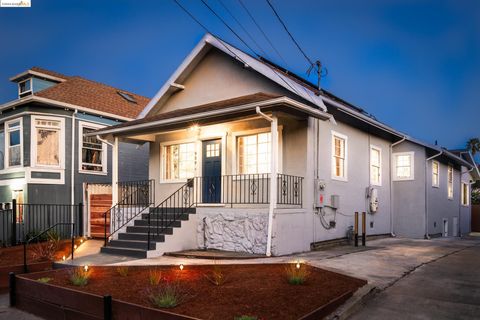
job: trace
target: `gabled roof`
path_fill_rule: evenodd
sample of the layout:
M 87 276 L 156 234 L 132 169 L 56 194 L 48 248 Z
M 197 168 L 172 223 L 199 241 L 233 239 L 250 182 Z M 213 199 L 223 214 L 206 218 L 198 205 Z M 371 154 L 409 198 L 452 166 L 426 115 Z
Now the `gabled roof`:
M 17 82 L 32 75 L 36 77 L 44 78 L 56 82 L 56 84 L 43 90 L 35 92 L 30 96 L 13 101 L 4 105 L 9 107 L 17 102 L 21 103 L 28 98 L 35 100 L 35 97 L 42 99 L 52 100 L 63 104 L 67 104 L 72 108 L 78 107 L 87 109 L 93 112 L 97 111 L 103 115 L 108 115 L 117 116 L 123 119 L 135 119 L 146 106 L 150 98 L 139 95 L 104 84 L 90 80 L 77 76 L 67 76 L 62 74 L 37 67 L 34 67 L 22 73 L 11 78 L 11 81 Z

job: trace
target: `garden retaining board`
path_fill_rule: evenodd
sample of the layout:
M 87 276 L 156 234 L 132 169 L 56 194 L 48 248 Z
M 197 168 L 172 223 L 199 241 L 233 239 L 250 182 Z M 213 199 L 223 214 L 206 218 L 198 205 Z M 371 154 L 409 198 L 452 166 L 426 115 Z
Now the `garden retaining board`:
M 9 284 L 8 282 L 9 272 L 13 272 L 16 274 L 20 274 L 24 273 L 24 264 L 18 265 L 9 265 L 0 267 L 0 289 L 8 289 Z M 42 262 L 28 263 L 28 272 L 35 272 L 44 271 L 52 269 L 53 263 L 50 261 L 46 261 Z

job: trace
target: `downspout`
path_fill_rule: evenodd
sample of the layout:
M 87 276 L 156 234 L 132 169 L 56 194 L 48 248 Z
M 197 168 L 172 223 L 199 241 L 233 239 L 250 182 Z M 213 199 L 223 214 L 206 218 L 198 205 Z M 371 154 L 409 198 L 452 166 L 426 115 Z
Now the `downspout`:
M 462 236 L 461 223 L 461 219 L 462 201 L 462 196 L 461 198 L 462 192 L 462 177 L 465 173 L 469 173 L 474 170 L 474 167 L 471 168 L 471 169 L 465 172 L 460 172 L 459 184 L 460 188 L 459 210 L 458 223 L 458 228 L 459 233 L 458 234 L 461 239 Z M 469 180 L 469 186 L 468 190 L 470 191 L 470 187 L 472 183 Z M 471 200 L 472 199 L 469 199 L 469 204 Z M 470 196 L 469 194 L 468 196 Z
M 394 224 L 393 223 L 393 177 L 392 173 L 393 167 L 392 169 L 393 158 L 392 160 L 393 148 L 394 146 L 398 145 L 406 140 L 406 139 L 405 135 L 402 139 L 394 143 L 390 144 L 389 151 L 390 164 L 389 168 L 390 186 L 390 233 L 392 237 L 396 236 L 393 229 Z
M 271 256 L 272 237 L 273 219 L 273 215 L 277 200 L 276 198 L 277 192 L 277 162 L 278 158 L 277 154 L 278 150 L 278 120 L 276 116 L 271 117 L 261 112 L 260 107 L 256 107 L 256 113 L 271 123 L 271 139 L 272 143 L 271 150 L 271 169 L 270 186 L 270 190 L 269 213 L 268 218 L 267 239 L 266 256 Z
M 74 184 L 75 182 L 75 145 L 76 123 L 76 116 L 79 110 L 75 109 L 72 116 L 72 123 L 71 128 L 72 126 L 71 141 L 71 194 L 71 221 L 74 222 L 74 212 L 75 198 L 74 200 L 75 192 Z
M 100 141 L 112 147 L 114 146 L 114 144 L 106 140 L 101 138 L 100 135 L 96 135 L 96 138 Z
M 427 181 L 428 161 L 429 161 L 443 154 L 443 150 L 436 154 L 430 157 L 425 160 L 425 234 L 424 238 L 426 239 L 430 239 L 428 231 L 428 205 L 428 192 Z

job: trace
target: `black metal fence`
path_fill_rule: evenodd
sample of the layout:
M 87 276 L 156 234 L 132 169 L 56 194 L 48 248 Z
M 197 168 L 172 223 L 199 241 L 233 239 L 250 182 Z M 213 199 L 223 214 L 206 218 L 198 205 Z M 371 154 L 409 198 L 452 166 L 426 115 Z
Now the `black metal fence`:
M 125 182 L 118 182 L 118 200 L 124 204 L 141 205 L 147 205 L 151 204 L 155 202 L 155 180 L 150 180 L 129 181 Z
M 53 232 L 62 239 L 71 237 L 72 231 L 65 224 L 75 224 L 75 236 L 83 236 L 83 203 L 75 205 L 67 204 L 38 204 L 16 203 L 16 200 L 12 200 L 11 208 L 5 208 L 0 211 L 0 240 L 2 246 L 9 246 L 19 244 L 37 236 L 45 230 L 55 225 L 58 225 L 50 231 Z
M 303 190 L 303 177 L 296 176 L 283 174 L 278 174 L 277 179 L 277 204 L 289 205 L 302 206 Z

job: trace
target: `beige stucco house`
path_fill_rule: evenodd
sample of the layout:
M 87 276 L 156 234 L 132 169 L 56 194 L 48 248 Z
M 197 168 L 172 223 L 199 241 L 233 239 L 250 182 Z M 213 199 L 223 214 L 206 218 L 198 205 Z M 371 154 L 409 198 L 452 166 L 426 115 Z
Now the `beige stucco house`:
M 119 142 L 150 143 L 149 176 L 155 183 L 155 205 L 144 209 L 111 231 L 109 244 L 102 251 L 145 257 L 187 249 L 205 248 L 273 255 L 280 255 L 310 250 L 311 245 L 318 242 L 346 237 L 355 212 L 367 212 L 367 235 L 395 235 L 395 223 L 406 229 L 405 235 L 416 237 L 428 236 L 425 206 L 409 203 L 410 191 L 409 183 L 426 188 L 426 182 L 418 177 L 421 173 L 427 176 L 427 166 L 433 158 L 448 165 L 454 175 L 470 182 L 479 171 L 471 163 L 456 155 L 438 147 L 425 144 L 379 122 L 373 116 L 266 60 L 254 58 L 227 43 L 207 34 L 162 87 L 136 120 L 99 131 L 94 134 L 113 143 L 113 181 L 118 180 L 118 146 Z M 122 215 L 122 201 L 114 191 L 114 202 L 119 204 L 112 219 Z M 408 233 L 419 224 L 427 231 Z M 460 199 L 453 206 L 459 215 Z M 404 196 L 397 195 L 397 190 L 404 190 Z

